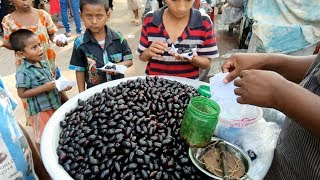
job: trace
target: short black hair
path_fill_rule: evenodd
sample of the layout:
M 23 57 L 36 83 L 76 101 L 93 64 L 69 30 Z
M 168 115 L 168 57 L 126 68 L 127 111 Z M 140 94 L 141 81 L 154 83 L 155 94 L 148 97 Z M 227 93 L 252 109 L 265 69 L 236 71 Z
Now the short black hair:
M 82 12 L 84 6 L 89 4 L 90 5 L 99 5 L 104 6 L 106 12 L 110 11 L 109 10 L 109 5 L 108 0 L 80 0 L 80 11 Z
M 11 34 L 9 38 L 9 42 L 13 50 L 18 51 L 23 51 L 23 50 L 26 46 L 26 41 L 33 36 L 37 35 L 33 32 L 27 29 L 19 29 Z

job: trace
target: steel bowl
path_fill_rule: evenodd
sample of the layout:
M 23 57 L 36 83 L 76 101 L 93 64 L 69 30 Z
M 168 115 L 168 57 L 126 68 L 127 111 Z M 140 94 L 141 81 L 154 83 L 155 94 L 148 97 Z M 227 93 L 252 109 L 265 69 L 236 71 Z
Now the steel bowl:
M 245 167 L 245 174 L 239 179 L 251 179 L 250 176 L 250 174 L 252 170 L 252 163 L 250 158 L 247 154 L 246 152 L 245 152 L 239 147 L 226 141 L 224 141 L 226 145 L 226 151 L 227 151 L 235 155 L 240 158 L 243 163 Z M 221 180 L 223 180 L 223 178 L 215 175 L 208 171 L 205 166 L 199 160 L 206 149 L 207 148 L 196 148 L 190 147 L 189 150 L 189 156 L 192 162 L 201 172 L 210 177 L 214 179 Z M 210 144 L 213 144 L 222 139 L 215 137 L 213 137 Z

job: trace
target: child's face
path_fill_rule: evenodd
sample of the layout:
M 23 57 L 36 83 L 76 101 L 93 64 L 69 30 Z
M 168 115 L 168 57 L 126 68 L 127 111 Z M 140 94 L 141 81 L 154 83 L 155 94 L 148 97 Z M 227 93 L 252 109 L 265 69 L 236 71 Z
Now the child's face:
M 12 0 L 13 3 L 17 9 L 27 10 L 31 8 L 32 6 L 32 0 Z
M 22 52 L 21 50 L 20 52 L 22 57 L 25 58 L 30 61 L 38 62 L 42 60 L 43 58 L 43 49 L 41 45 L 40 41 L 36 35 L 35 35 L 31 37 L 25 42 L 26 45 Z
M 88 5 L 84 5 L 81 13 L 81 17 L 84 23 L 85 27 L 91 31 L 93 33 L 98 33 L 102 31 L 104 31 L 104 27 L 109 17 L 103 5 L 94 5 L 86 4 Z
M 164 1 L 166 2 L 168 9 L 169 12 L 177 18 L 184 18 L 185 16 L 189 16 L 190 10 L 192 8 L 194 1 L 195 0 L 168 0 Z

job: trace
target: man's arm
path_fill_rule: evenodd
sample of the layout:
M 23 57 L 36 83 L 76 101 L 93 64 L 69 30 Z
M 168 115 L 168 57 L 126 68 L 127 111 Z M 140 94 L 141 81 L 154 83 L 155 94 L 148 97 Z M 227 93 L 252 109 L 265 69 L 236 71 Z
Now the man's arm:
M 206 69 L 210 68 L 211 63 L 209 59 L 209 58 L 202 56 L 195 56 L 197 57 L 193 57 L 189 62 L 193 65 L 202 69 Z
M 264 66 L 263 69 L 267 70 L 271 70 L 276 72 L 280 74 L 290 81 L 297 83 L 301 82 L 305 74 L 315 59 L 317 55 L 303 56 L 293 56 L 281 54 L 275 54 L 271 53 L 265 55 L 266 57 L 266 61 Z
M 80 93 L 82 92 L 85 91 L 85 72 L 80 71 L 76 71 L 76 77 L 79 94 Z
M 279 74 L 272 71 L 250 69 L 252 70 L 244 70 L 240 73 L 239 78 L 234 81 L 235 88 L 234 93 L 239 96 L 237 99 L 238 103 L 243 104 L 249 104 L 261 107 L 267 107 L 274 108 L 284 113 L 293 120 L 300 124 L 314 134 L 320 137 L 320 97 L 304 88 L 293 82 L 289 81 Z
M 316 56 L 292 56 L 280 54 L 270 53 L 236 53 L 231 56 L 228 60 L 223 63 L 222 70 L 224 72 L 230 72 L 230 74 L 225 78 L 224 82 L 229 82 L 235 79 L 244 70 L 250 70 L 254 69 L 261 70 L 269 70 L 274 71 L 280 74 L 288 80 L 297 83 L 301 82 L 305 74 L 310 66 L 314 60 Z
M 320 97 L 317 95 L 292 82 L 288 81 L 284 86 L 283 90 L 276 93 L 278 98 L 278 102 L 276 108 L 277 109 L 285 114 L 289 117 L 297 122 L 307 129 L 312 133 L 320 137 Z

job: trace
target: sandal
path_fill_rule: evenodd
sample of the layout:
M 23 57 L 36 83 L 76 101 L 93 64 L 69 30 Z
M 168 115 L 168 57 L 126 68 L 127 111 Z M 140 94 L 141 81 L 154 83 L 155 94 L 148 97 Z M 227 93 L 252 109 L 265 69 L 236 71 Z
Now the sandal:
M 70 31 L 69 33 L 65 33 L 66 37 L 71 37 L 72 35 Z

